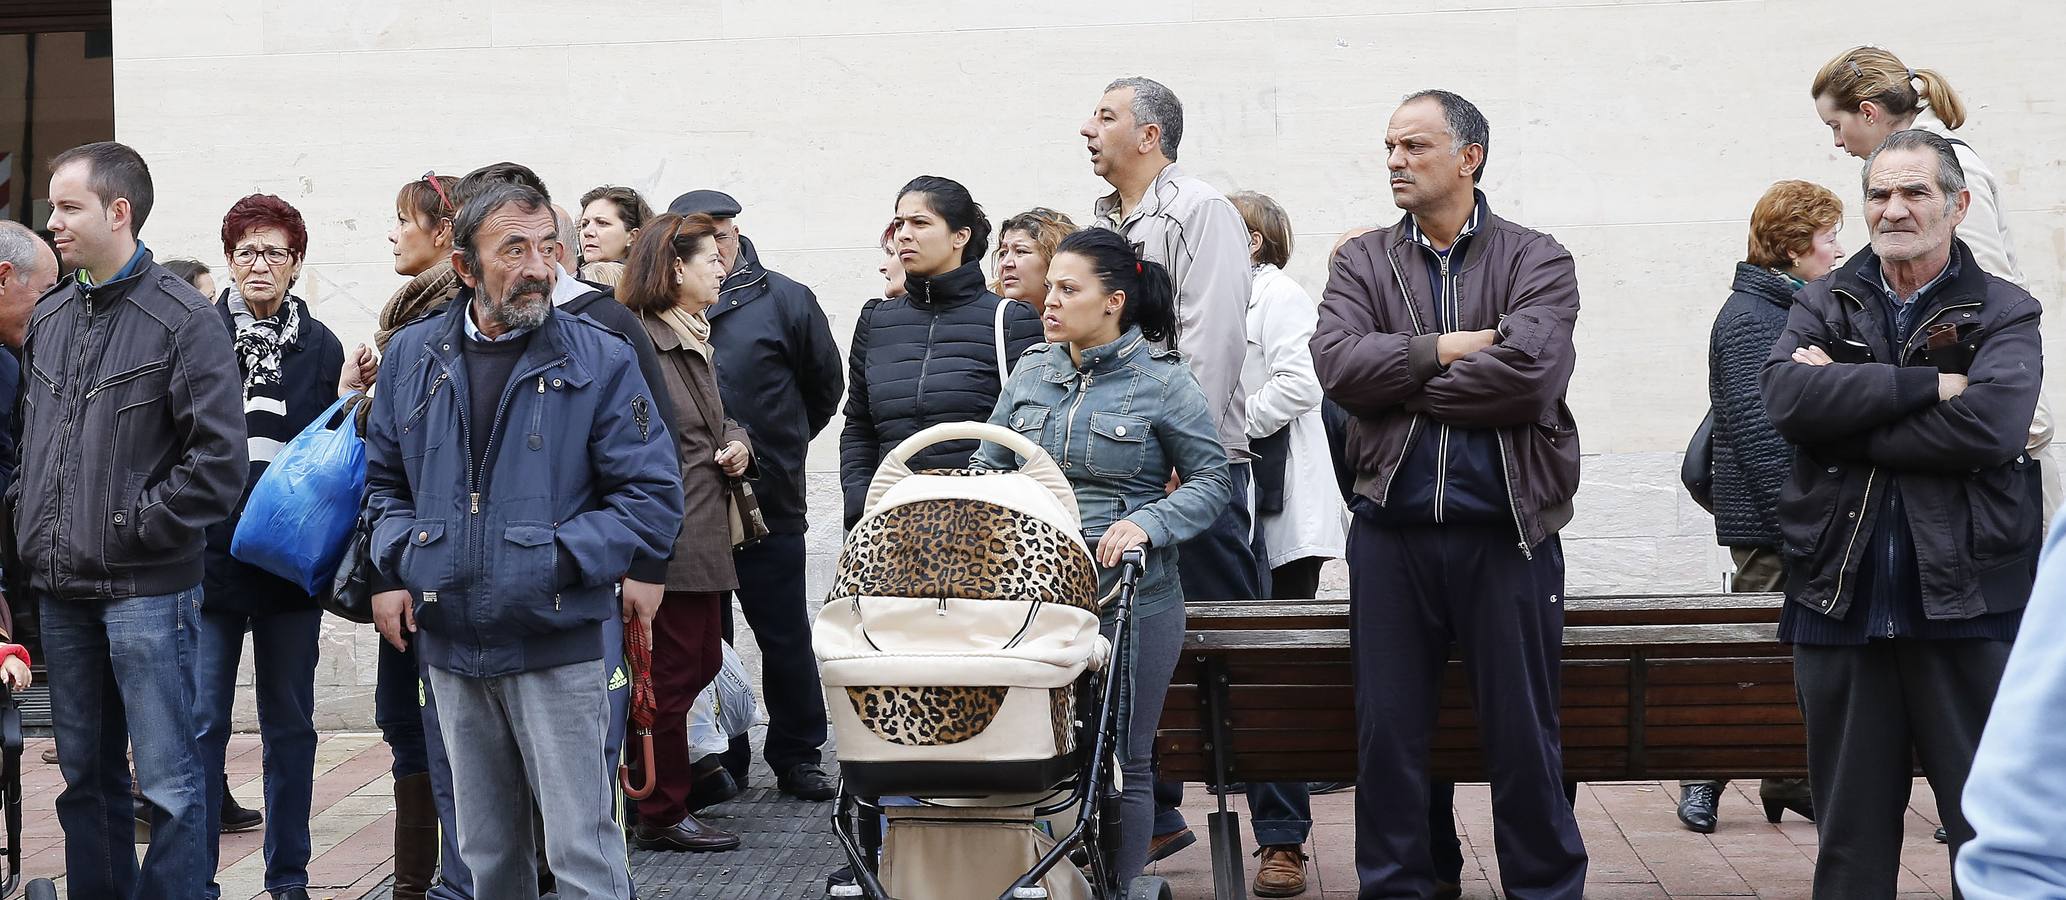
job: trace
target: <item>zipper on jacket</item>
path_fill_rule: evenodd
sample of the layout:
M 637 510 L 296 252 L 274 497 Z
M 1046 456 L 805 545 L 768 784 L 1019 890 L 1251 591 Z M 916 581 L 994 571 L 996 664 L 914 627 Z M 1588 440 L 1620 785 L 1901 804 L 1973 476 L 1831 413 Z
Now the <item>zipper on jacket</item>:
M 1522 523 L 1517 494 L 1513 486 L 1514 479 L 1504 433 L 1495 431 L 1495 437 L 1501 456 L 1503 472 L 1506 476 L 1507 494 L 1517 531 L 1517 545 L 1525 560 L 1532 560 L 1532 550 L 1527 541 L 1527 535 Z
M 1377 501 L 1380 506 L 1388 505 L 1390 489 L 1409 452 L 1423 416 L 1415 412 L 1409 420 L 1408 429 L 1397 459 L 1391 465 L 1379 490 Z M 1387 247 L 1385 255 L 1399 287 L 1416 335 L 1427 333 L 1420 321 L 1405 279 L 1391 250 Z
M 922 410 L 926 378 L 934 348 L 934 338 L 939 317 L 938 310 L 931 306 L 931 288 L 929 282 L 926 287 L 927 301 L 927 308 L 930 314 L 926 342 L 914 395 L 914 411 L 923 422 Z
M 1851 537 L 1840 560 L 1836 584 L 1829 599 L 1821 609 L 1825 614 L 1831 610 L 1842 595 L 1846 574 L 1863 524 L 1867 517 L 1866 511 L 1869 507 L 1873 483 L 1876 477 L 1877 467 L 1869 469 L 1863 496 L 1855 513 L 1856 520 Z
M 84 413 L 82 393 L 79 386 L 87 381 L 85 367 L 95 323 L 92 293 L 82 288 L 79 293 L 84 314 L 74 327 L 74 340 L 77 345 L 75 360 L 70 373 L 72 380 L 67 387 L 57 453 L 59 476 L 56 480 L 56 513 L 52 518 L 52 543 L 48 566 L 51 589 L 56 590 L 60 584 L 58 574 L 59 550 L 67 546 L 66 528 L 69 493 L 67 487 L 71 479 L 64 474 L 67 461 L 71 462 L 74 474 L 78 471 L 77 455 L 71 450 L 75 433 L 74 425 Z
M 1449 268 L 1449 254 L 1437 252 L 1436 256 L 1439 270 L 1438 289 L 1438 324 L 1441 330 L 1454 330 L 1460 328 L 1459 315 Z M 1439 435 L 1436 479 L 1434 495 L 1434 521 L 1438 524 L 1443 524 L 1447 482 L 1449 474 L 1447 455 L 1451 426 L 1442 422 Z
M 1064 440 L 1062 445 L 1063 465 L 1067 466 L 1069 456 L 1072 452 L 1073 428 L 1076 413 L 1080 411 L 1083 402 L 1092 383 L 1092 376 L 1086 372 L 1079 372 L 1079 380 L 1075 398 L 1064 421 Z M 1088 466 L 1089 448 L 1087 443 L 1083 461 Z

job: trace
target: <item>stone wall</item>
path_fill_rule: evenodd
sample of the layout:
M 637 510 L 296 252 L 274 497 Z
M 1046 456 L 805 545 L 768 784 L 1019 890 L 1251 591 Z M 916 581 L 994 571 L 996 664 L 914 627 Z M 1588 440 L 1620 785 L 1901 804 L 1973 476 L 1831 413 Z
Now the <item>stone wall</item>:
M 1916 66 L 1943 70 L 1973 110 L 1963 135 L 1997 168 L 2032 290 L 2051 299 L 2066 285 L 2066 168 L 2058 154 L 2066 113 L 2054 96 L 2066 70 L 2050 36 L 2066 33 L 2066 4 L 1967 2 L 1949 25 L 1938 3 L 1890 0 L 1865 7 L 1837 0 L 1632 2 L 1585 0 L 1410 0 L 1349 6 L 1320 0 L 1161 0 L 1019 4 L 867 0 L 358 0 L 345 4 L 115 0 L 117 134 L 146 153 L 157 177 L 158 205 L 144 236 L 161 255 L 213 255 L 221 213 L 248 191 L 279 193 L 308 215 L 313 240 L 302 293 L 349 344 L 367 337 L 373 314 L 397 285 L 385 240 L 395 188 L 429 168 L 456 174 L 500 158 L 530 163 L 567 202 L 597 183 L 630 183 L 660 203 L 691 187 L 725 187 L 745 204 L 741 223 L 771 265 L 815 287 L 843 343 L 862 300 L 875 294 L 876 239 L 899 184 L 923 172 L 964 181 L 996 219 L 1037 204 L 1085 214 L 1101 192 L 1075 132 L 1112 76 L 1145 73 L 1169 83 L 1187 103 L 1182 164 L 1221 187 L 1269 192 L 1290 211 L 1298 236 L 1290 274 L 1317 294 L 1330 241 L 1345 228 L 1395 220 L 1382 169 L 1381 130 L 1402 93 L 1439 85 L 1474 99 L 1493 123 L 1485 190 L 1502 215 L 1552 232 L 1575 253 L 1585 298 L 1571 398 L 1587 455 L 1578 518 L 1566 533 L 1571 592 L 1714 588 L 1727 566 L 1703 515 L 1675 489 L 1676 456 L 1705 408 L 1705 344 L 1756 198 L 1774 179 L 1803 177 L 1832 187 L 1850 204 L 1845 246 L 1861 246 L 1856 162 L 1834 149 L 1806 94 L 1814 70 L 1853 41 L 1882 41 Z M 322 708 L 325 724 L 365 723 L 374 654 L 366 630 L 335 627 L 326 635 Z M 812 449 L 813 498 L 823 523 L 836 523 L 836 422 Z M 826 525 L 811 534 L 812 585 L 823 585 L 837 537 Z

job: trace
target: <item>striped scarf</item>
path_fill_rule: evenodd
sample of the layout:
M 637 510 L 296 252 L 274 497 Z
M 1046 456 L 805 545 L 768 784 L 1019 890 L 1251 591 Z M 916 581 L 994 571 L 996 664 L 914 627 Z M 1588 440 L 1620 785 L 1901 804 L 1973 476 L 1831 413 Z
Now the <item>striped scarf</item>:
M 301 300 L 290 295 L 273 315 L 263 319 L 256 318 L 235 287 L 227 288 L 227 299 L 235 327 L 234 345 L 244 381 L 244 401 L 248 435 L 247 444 L 250 462 L 269 463 L 284 443 L 293 437 L 287 421 L 286 392 L 282 368 L 284 348 L 294 344 L 299 331 Z

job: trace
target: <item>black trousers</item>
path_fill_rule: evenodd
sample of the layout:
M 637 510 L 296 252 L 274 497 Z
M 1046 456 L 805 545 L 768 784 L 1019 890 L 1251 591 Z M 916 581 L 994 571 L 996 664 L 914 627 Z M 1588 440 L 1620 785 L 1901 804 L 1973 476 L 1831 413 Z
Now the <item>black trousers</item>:
M 1953 859 L 1974 833 L 1962 814 L 1960 800 L 2011 646 L 2010 642 L 1976 639 L 1931 641 L 1897 638 L 1850 646 L 1794 646 L 1795 677 L 1807 730 L 1810 779 L 1819 837 L 1813 896 L 1822 900 L 1895 896 L 1906 811 L 1912 788 L 1913 761 L 1919 759 L 1937 801 Z
M 753 547 L 735 552 L 734 558 L 740 585 L 736 595 L 762 655 L 762 685 L 769 725 L 763 755 L 777 775 L 798 764 L 820 762 L 820 749 L 827 739 L 827 714 L 811 642 L 811 623 L 805 603 L 805 538 L 804 534 L 770 534 Z M 725 767 L 743 784 L 751 755 L 744 736 L 736 738 L 724 756 Z M 723 637 L 728 644 L 735 640 L 732 604 L 723 603 Z
M 1428 757 L 1450 643 L 1457 643 L 1469 674 L 1492 791 L 1495 845 L 1505 893 L 1516 900 L 1581 897 L 1588 860 L 1564 786 L 1558 713 L 1563 613 L 1563 557 L 1555 536 L 1523 555 L 1509 527 L 1446 525 L 1390 529 L 1356 518 L 1349 537 L 1352 647 L 1360 755 L 1356 801 L 1356 859 L 1362 900 L 1430 897 L 1437 872 L 1430 846 Z

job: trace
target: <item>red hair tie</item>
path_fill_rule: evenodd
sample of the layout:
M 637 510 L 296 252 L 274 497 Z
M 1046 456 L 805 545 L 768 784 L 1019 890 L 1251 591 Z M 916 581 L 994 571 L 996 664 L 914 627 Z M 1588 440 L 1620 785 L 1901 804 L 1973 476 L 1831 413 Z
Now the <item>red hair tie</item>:
M 1140 275 L 1144 274 L 1142 263 L 1138 262 L 1136 264 L 1136 274 Z

